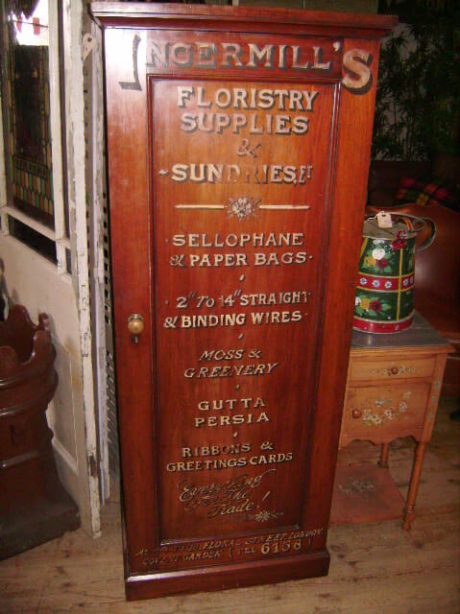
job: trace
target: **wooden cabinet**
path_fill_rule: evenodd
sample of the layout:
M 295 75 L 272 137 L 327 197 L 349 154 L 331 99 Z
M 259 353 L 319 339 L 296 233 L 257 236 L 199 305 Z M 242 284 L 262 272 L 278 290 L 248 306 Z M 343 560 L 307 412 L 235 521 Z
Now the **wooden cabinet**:
M 417 315 L 411 330 L 391 335 L 376 335 L 354 332 L 351 352 L 340 439 L 340 447 L 344 447 L 354 440 L 365 440 L 382 445 L 380 464 L 384 467 L 388 466 L 389 443 L 397 438 L 412 436 L 417 443 L 404 516 L 404 528 L 409 529 L 414 516 L 415 503 L 426 445 L 431 440 L 447 356 L 453 349 L 429 324 Z
M 351 333 L 352 308 L 367 181 L 380 39 L 394 23 L 394 18 L 244 8 L 100 2 L 91 7 L 104 28 L 111 234 L 124 512 L 126 590 L 129 598 L 266 583 L 327 573 L 329 562 L 326 540 Z

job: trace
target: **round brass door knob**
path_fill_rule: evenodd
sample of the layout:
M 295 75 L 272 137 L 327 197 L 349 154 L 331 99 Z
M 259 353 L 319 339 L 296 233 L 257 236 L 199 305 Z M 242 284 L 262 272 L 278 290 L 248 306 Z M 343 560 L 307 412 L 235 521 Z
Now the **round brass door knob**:
M 354 419 L 358 419 L 362 416 L 362 412 L 358 409 L 354 409 L 353 411 L 352 409 L 352 416 Z
M 142 333 L 144 329 L 144 318 L 139 314 L 131 314 L 128 319 L 128 330 L 130 334 L 136 337 Z

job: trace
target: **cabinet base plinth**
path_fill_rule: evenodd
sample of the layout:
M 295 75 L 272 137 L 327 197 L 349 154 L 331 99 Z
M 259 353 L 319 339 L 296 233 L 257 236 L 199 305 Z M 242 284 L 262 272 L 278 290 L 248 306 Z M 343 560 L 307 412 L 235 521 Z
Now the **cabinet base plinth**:
M 291 557 L 237 564 L 158 573 L 152 574 L 128 576 L 125 580 L 126 596 L 128 600 L 138 600 L 169 596 L 175 594 L 208 591 L 214 591 L 302 579 L 327 575 L 329 569 L 330 557 L 329 552 L 325 549 L 313 553 Z

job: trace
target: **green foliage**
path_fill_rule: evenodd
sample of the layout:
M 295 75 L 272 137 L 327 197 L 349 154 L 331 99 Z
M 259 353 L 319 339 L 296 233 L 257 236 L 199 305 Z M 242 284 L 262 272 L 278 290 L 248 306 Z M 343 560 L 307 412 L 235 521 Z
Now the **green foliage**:
M 437 151 L 459 155 L 460 99 L 460 67 L 459 56 L 460 30 L 457 19 L 434 18 L 430 21 L 400 28 L 384 42 L 382 47 L 373 141 L 373 157 L 382 159 L 407 160 L 431 160 Z

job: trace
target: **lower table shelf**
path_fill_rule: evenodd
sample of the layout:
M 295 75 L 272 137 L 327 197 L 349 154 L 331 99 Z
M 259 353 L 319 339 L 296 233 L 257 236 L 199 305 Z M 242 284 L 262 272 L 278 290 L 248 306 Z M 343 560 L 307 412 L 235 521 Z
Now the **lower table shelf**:
M 343 464 L 339 462 L 336 473 L 331 514 L 331 525 L 356 524 L 363 524 L 386 521 L 401 518 L 405 503 L 404 498 L 396 486 L 387 467 L 383 468 L 375 464 Z

